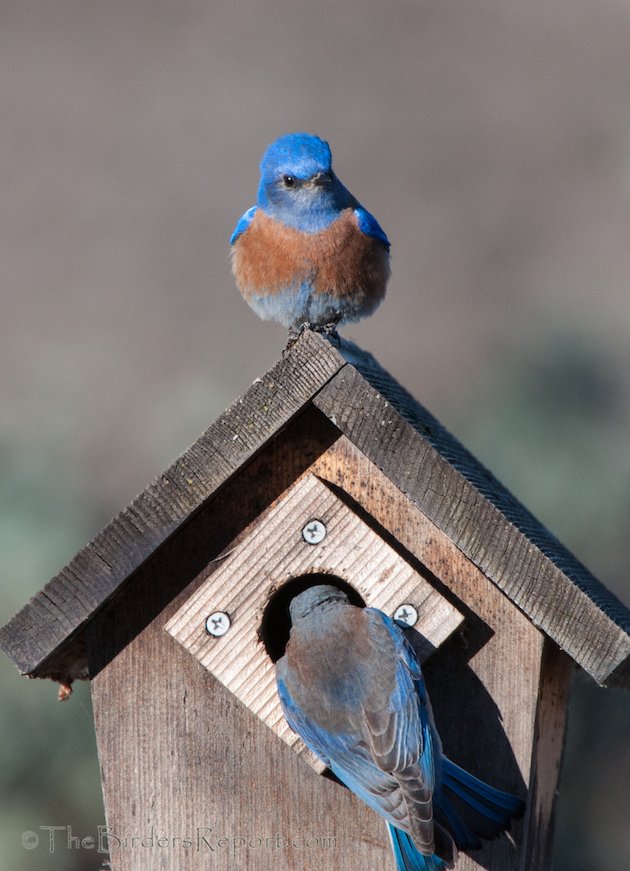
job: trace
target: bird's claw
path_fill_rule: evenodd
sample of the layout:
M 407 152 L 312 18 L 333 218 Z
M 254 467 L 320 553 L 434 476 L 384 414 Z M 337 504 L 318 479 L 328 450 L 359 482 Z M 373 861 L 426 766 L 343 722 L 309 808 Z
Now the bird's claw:
M 289 328 L 287 343 L 282 354 L 286 354 L 295 344 L 303 333 L 308 330 L 322 334 L 339 346 L 341 341 L 337 328 L 338 319 L 325 324 L 316 324 L 309 322 L 304 322 L 297 328 Z

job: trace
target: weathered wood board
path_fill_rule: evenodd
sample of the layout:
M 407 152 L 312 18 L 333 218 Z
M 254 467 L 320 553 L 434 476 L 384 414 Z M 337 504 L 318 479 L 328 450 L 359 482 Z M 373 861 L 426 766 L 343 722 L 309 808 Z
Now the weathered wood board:
M 388 530 L 399 543 L 395 549 L 465 616 L 465 623 L 426 664 L 425 671 L 438 725 L 449 755 L 495 785 L 525 794 L 532 768 L 538 771 L 542 759 L 531 759 L 536 724 L 549 720 L 546 701 L 537 712 L 537 694 L 543 651 L 543 636 L 407 497 L 344 438 L 334 439 L 313 417 L 297 423 L 246 468 L 214 503 L 201 512 L 140 571 L 122 603 L 92 623 L 88 644 L 99 749 L 109 825 L 122 836 L 145 833 L 152 827 L 166 838 L 191 834 L 194 846 L 183 848 L 128 846 L 112 855 L 114 871 L 138 871 L 147 867 L 171 869 L 241 868 L 262 871 L 295 869 L 329 871 L 394 867 L 383 822 L 338 784 L 314 772 L 163 630 L 168 622 L 221 566 L 218 556 L 243 541 L 248 523 L 263 523 L 292 482 L 310 473 L 349 494 L 377 530 Z M 517 848 L 505 837 L 487 845 L 475 858 L 461 855 L 457 871 L 525 869 L 519 857 L 523 823 L 513 830 Z M 556 743 L 546 740 L 545 767 L 560 753 L 562 722 L 554 720 Z M 545 840 L 547 821 L 534 812 L 529 817 L 532 838 Z M 554 775 L 537 783 L 539 808 L 551 799 Z M 549 665 L 558 693 L 566 683 L 566 667 L 556 668 Z M 161 609 L 147 615 L 147 601 L 160 601 Z M 182 591 L 168 597 L 165 587 Z

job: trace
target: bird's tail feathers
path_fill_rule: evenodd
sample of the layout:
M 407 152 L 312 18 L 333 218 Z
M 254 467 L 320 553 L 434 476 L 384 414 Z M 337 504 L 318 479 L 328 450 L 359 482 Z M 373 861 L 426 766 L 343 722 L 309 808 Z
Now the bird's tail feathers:
M 443 757 L 442 768 L 442 788 L 446 790 L 440 797 L 439 806 L 457 846 L 464 849 L 474 849 L 481 846 L 480 838 L 491 839 L 510 827 L 511 820 L 522 815 L 526 804 L 518 797 L 495 788 L 480 780 L 448 759 Z
M 447 863 L 436 855 L 427 856 L 421 853 L 415 846 L 411 838 L 407 833 L 396 828 L 388 823 L 388 830 L 396 863 L 397 871 L 443 871 L 454 866 Z

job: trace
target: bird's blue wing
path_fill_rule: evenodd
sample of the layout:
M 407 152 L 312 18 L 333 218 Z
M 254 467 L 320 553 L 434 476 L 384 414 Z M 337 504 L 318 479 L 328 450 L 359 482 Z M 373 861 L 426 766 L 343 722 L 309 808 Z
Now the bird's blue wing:
M 305 743 L 343 783 L 378 813 L 387 817 L 387 810 L 383 805 L 383 794 L 397 786 L 392 776 L 378 769 L 364 743 L 357 744 L 357 736 L 331 731 L 317 724 L 306 715 L 290 694 L 284 676 L 287 661 L 281 658 L 276 664 L 276 675 L 278 692 L 284 715 L 291 729 L 302 738 Z
M 365 608 L 364 613 L 381 632 L 384 628 L 398 655 L 398 663 L 395 686 L 391 688 L 388 709 L 366 717 L 371 740 L 371 749 L 377 764 L 385 770 L 396 772 L 414 765 L 418 766 L 421 778 L 427 789 L 432 793 L 435 787 L 434 731 L 422 671 L 416 656 L 399 626 L 389 617 L 377 609 Z
M 374 216 L 363 207 L 358 204 L 354 210 L 359 229 L 366 235 L 381 241 L 388 251 L 390 248 L 390 243 L 385 233 Z
M 420 667 L 402 632 L 394 622 L 377 610 L 365 608 L 363 612 L 366 620 L 366 631 L 370 625 L 382 640 L 393 640 L 398 654 L 395 684 L 380 710 L 357 710 L 357 728 L 350 735 L 329 730 L 316 723 L 301 710 L 289 693 L 283 675 L 286 664 L 282 659 L 276 664 L 278 691 L 285 716 L 290 726 L 347 787 L 394 826 L 407 826 L 410 807 L 431 801 L 435 778 L 431 726 L 426 707 L 426 697 Z M 360 739 L 365 727 L 368 731 L 368 741 Z M 402 776 L 404 787 L 399 780 L 397 774 Z
M 302 738 L 304 742 L 347 787 L 379 814 L 393 820 L 387 813 L 392 809 L 384 804 L 387 791 L 396 788 L 396 782 L 391 776 L 379 770 L 365 745 L 357 743 L 356 736 L 332 732 L 314 723 L 293 700 L 282 677 L 277 675 L 277 684 L 279 696 L 285 717 L 292 730 Z M 282 663 L 281 659 L 276 665 L 277 669 Z
M 277 689 L 284 715 L 291 729 L 302 738 L 307 745 L 321 760 L 324 764 L 330 767 L 330 761 L 327 754 L 329 734 L 317 728 L 294 702 L 288 690 L 284 678 L 280 675 L 285 662 L 282 658 L 276 665 L 277 673 Z
M 251 223 L 257 208 L 256 206 L 253 206 L 243 214 L 239 220 L 230 238 L 230 245 L 233 245 L 236 241 L 247 229 Z

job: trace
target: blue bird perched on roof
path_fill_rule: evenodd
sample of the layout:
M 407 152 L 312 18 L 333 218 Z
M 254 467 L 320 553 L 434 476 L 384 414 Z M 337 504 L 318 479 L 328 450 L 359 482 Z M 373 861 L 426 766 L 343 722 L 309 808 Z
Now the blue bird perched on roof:
M 480 837 L 492 838 L 509 827 L 511 819 L 523 814 L 524 804 L 520 798 L 494 788 L 465 771 L 443 755 L 419 663 L 401 628 L 380 610 L 353 606 L 344 591 L 330 585 L 316 585 L 295 596 L 289 605 L 292 627 L 284 655 L 276 664 L 276 678 L 281 705 L 289 725 L 344 784 L 386 820 L 398 871 L 437 871 L 454 867 L 459 849 L 475 849 L 481 846 Z
M 238 222 L 231 238 L 232 266 L 238 288 L 247 302 L 261 318 L 278 322 L 295 334 L 304 327 L 332 331 L 340 323 L 358 320 L 371 314 L 383 299 L 389 275 L 389 241 L 375 218 L 359 204 L 333 172 L 331 149 L 326 141 L 306 133 L 292 133 L 279 138 L 266 149 L 261 162 L 261 175 L 256 205 L 247 210 Z

